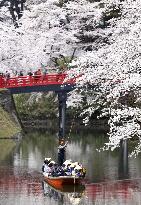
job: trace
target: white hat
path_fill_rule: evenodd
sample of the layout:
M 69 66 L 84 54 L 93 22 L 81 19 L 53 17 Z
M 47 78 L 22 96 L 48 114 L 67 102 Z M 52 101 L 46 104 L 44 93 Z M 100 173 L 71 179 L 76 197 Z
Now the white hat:
M 50 158 L 45 158 L 45 160 L 50 161 L 52 159 Z
M 80 170 L 82 169 L 82 167 L 78 165 L 73 169 Z
M 70 167 L 75 167 L 75 164 L 73 163 L 71 163 Z
M 55 161 L 52 161 L 48 164 L 50 165 L 51 164 L 55 164 Z
M 67 160 L 62 164 L 67 165 L 72 163 L 71 160 Z
M 79 163 L 78 162 L 74 162 L 74 164 L 76 167 Z

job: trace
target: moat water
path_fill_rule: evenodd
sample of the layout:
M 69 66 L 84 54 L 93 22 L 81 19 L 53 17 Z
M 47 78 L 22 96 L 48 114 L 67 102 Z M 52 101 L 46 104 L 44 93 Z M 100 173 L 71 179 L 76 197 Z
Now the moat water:
M 105 135 L 97 132 L 87 133 L 80 132 L 71 136 L 66 151 L 66 155 L 67 159 L 71 159 L 74 161 L 79 161 L 86 167 L 87 171 L 86 178 L 82 187 L 71 187 L 68 189 L 60 190 L 56 190 L 49 186 L 43 179 L 41 171 L 42 164 L 45 157 L 50 157 L 55 161 L 57 158 L 57 151 L 58 141 L 56 135 L 44 131 L 42 132 L 38 132 L 32 131 L 24 136 L 21 141 L 17 142 L 17 146 L 0 161 L 0 205 L 68 205 L 72 204 L 77 205 L 77 204 L 84 205 L 105 205 L 136 205 L 141 204 L 141 156 L 134 158 L 128 158 L 128 165 L 125 171 L 119 150 L 112 152 L 108 151 L 104 152 L 95 151 L 104 145 L 105 139 Z M 2 153 L 0 149 L 0 156 Z

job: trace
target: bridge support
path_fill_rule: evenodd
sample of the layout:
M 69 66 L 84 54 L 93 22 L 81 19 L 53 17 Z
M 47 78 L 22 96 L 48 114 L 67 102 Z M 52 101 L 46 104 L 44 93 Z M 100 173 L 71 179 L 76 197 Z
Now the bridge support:
M 59 135 L 59 140 L 63 138 L 65 138 L 65 130 L 66 114 L 66 108 L 67 92 L 65 91 L 61 91 L 59 92 L 58 93 L 58 97 L 59 107 L 58 105 L 59 111 L 59 130 L 58 137 Z
M 119 169 L 119 177 L 122 178 L 128 177 L 128 173 L 129 175 L 128 170 L 128 141 L 126 138 L 125 140 L 121 140 L 120 145 L 120 154 Z

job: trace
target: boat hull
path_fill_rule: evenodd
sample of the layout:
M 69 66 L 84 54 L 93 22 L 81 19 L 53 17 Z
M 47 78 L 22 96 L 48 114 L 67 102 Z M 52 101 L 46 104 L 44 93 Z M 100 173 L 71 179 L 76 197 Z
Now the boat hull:
M 54 187 L 59 189 L 60 188 L 64 185 L 70 185 L 81 184 L 81 180 L 82 180 L 81 178 L 77 178 L 72 176 L 69 177 L 69 176 L 52 177 L 50 177 L 44 176 L 44 180 L 49 184 Z

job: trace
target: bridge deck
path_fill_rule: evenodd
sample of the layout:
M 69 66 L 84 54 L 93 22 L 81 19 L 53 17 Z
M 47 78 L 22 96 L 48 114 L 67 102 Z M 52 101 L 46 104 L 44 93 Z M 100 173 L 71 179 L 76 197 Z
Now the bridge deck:
M 26 76 L 21 76 L 8 78 L 1 76 L 0 77 L 0 88 L 6 88 L 10 90 L 13 94 L 20 93 L 36 92 L 45 91 L 59 91 L 63 90 L 70 91 L 73 89 L 74 89 L 76 78 L 67 79 L 67 74 L 47 74 L 45 75 Z

